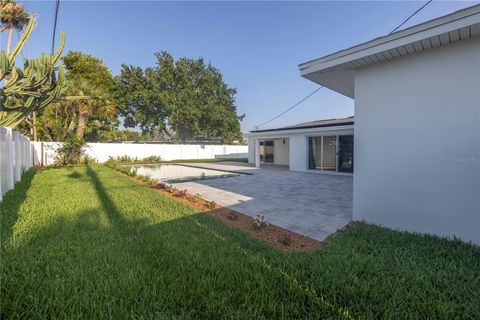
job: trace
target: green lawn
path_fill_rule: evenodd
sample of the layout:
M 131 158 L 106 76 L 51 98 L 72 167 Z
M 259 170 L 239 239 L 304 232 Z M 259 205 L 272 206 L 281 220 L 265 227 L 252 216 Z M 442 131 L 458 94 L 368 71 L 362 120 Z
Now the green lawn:
M 251 238 L 239 230 L 229 228 L 214 218 L 171 200 L 103 166 L 80 167 L 52 168 L 28 173 L 0 205 L 1 239 L 1 319 L 32 319 L 212 319 L 235 318 L 250 319 L 389 318 L 394 319 L 417 318 L 480 318 L 480 249 L 460 242 L 396 232 L 366 225 L 362 225 L 337 234 L 327 241 L 322 249 L 309 253 L 285 254 Z

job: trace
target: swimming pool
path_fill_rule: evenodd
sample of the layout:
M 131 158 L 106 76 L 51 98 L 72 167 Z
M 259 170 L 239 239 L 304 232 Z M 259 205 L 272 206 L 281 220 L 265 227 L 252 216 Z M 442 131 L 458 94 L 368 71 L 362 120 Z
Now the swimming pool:
M 132 166 L 132 169 L 136 170 L 137 175 L 148 176 L 149 178 L 168 183 L 175 183 L 193 181 L 221 178 L 239 176 L 240 173 L 209 169 L 194 166 L 174 164 L 156 164 L 154 165 L 144 165 Z

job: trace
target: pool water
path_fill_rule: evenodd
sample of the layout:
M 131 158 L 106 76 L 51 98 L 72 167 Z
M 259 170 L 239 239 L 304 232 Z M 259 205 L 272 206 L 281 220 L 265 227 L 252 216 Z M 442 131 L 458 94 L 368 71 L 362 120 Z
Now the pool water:
M 156 180 L 169 183 L 175 183 L 193 181 L 212 179 L 230 177 L 238 176 L 241 174 L 230 172 L 196 167 L 185 165 L 169 164 L 167 165 L 163 164 L 161 165 L 157 164 L 155 165 L 142 165 L 131 167 L 136 169 L 137 175 L 147 176 Z

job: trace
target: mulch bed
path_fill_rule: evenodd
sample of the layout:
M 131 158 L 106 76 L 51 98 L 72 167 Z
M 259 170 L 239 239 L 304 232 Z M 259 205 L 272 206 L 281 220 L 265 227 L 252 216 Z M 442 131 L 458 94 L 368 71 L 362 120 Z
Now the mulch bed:
M 241 229 L 252 237 L 263 241 L 275 248 L 285 252 L 296 252 L 294 251 L 306 252 L 314 250 L 322 246 L 322 242 L 293 232 L 271 224 L 269 224 L 259 229 L 253 227 L 254 218 L 249 216 L 221 206 L 213 202 L 206 201 L 198 196 L 187 194 L 181 195 L 178 189 L 174 190 L 162 189 L 149 185 L 145 182 L 137 177 L 128 176 L 132 179 L 142 184 L 154 189 L 158 192 L 174 200 L 196 208 L 202 212 L 213 216 L 219 219 L 228 226 Z M 290 239 L 288 246 L 280 241 L 288 234 Z

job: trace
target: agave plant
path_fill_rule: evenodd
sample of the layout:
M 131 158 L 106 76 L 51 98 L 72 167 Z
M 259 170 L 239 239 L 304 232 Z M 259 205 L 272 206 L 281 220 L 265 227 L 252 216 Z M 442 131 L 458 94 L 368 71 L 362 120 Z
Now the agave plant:
M 57 66 L 57 63 L 63 51 L 65 43 L 65 34 L 62 30 L 60 37 L 60 46 L 54 54 L 41 54 L 38 59 L 24 59 L 23 64 L 23 69 L 16 67 L 15 63 L 18 56 L 33 32 L 35 25 L 35 18 L 32 16 L 18 42 L 11 52 L 0 51 L 0 82 L 3 82 L 3 86 L 0 90 L 0 126 L 4 126 L 15 127 L 33 113 L 43 110 L 46 106 L 62 97 L 65 92 L 66 88 L 63 65 Z

